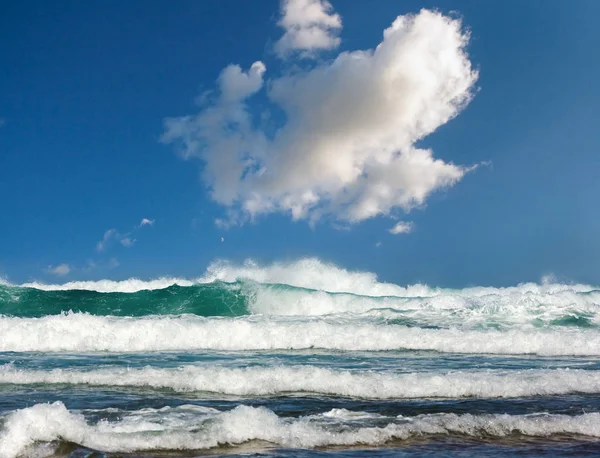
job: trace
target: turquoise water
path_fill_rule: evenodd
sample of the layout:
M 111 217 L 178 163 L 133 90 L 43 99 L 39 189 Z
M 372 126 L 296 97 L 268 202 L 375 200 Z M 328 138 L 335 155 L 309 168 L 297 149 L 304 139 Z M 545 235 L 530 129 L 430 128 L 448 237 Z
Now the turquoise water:
M 156 456 L 160 455 L 329 456 L 392 456 L 571 455 L 600 453 L 600 314 L 600 296 L 595 288 L 583 285 L 523 285 L 509 289 L 477 288 L 447 290 L 422 287 L 405 289 L 381 284 L 353 288 L 332 286 L 332 293 L 308 282 L 264 283 L 249 279 L 226 282 L 165 281 L 156 283 L 101 283 L 74 285 L 0 285 L 0 457 L 35 456 Z

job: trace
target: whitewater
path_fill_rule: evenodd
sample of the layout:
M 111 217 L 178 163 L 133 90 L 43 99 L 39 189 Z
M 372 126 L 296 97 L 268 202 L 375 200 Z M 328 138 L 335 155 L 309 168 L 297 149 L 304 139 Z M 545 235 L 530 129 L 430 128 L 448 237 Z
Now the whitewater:
M 484 455 L 600 453 L 600 289 L 592 285 L 558 283 L 550 279 L 507 287 L 442 288 L 420 284 L 404 286 L 379 281 L 374 273 L 349 271 L 314 258 L 275 264 L 215 262 L 200 277 L 87 281 L 58 284 L 0 282 L 0 456 L 83 456 L 94 453 L 143 455 L 172 454 L 254 454 L 258 456 L 384 456 L 388 453 L 432 455 L 442 447 L 458 455 Z

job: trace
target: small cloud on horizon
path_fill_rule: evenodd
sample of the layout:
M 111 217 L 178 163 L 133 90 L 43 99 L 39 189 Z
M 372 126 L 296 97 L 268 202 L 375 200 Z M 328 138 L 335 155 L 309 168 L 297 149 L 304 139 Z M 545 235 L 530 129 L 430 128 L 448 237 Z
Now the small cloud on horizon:
M 71 270 L 70 266 L 68 264 L 64 263 L 56 266 L 49 265 L 45 270 L 47 273 L 58 276 L 63 276 L 68 275 Z
M 58 277 L 62 277 L 77 272 L 86 275 L 97 270 L 102 271 L 111 270 L 120 266 L 120 262 L 116 257 L 112 257 L 106 262 L 98 263 L 92 259 L 87 260 L 84 266 L 78 267 L 65 263 L 57 265 L 49 265 L 43 269 L 44 272 Z M 0 285 L 3 279 L 0 275 Z

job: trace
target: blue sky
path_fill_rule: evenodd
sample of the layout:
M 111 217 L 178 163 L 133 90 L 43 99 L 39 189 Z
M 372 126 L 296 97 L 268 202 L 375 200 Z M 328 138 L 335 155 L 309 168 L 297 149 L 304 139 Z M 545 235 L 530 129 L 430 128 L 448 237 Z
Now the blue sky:
M 15 282 L 37 279 L 51 282 L 85 279 L 200 275 L 213 259 L 252 260 L 267 263 L 314 256 L 347 268 L 376 272 L 382 280 L 405 284 L 419 282 L 442 286 L 507 285 L 536 280 L 551 272 L 561 280 L 600 284 L 599 135 L 600 30 L 596 25 L 600 2 L 586 1 L 333 1 L 320 28 L 324 35 L 308 44 L 296 36 L 280 41 L 286 31 L 304 31 L 296 16 L 286 30 L 279 1 L 182 1 L 2 2 L 0 18 L 0 191 L 0 276 Z M 415 22 L 405 26 L 414 43 L 400 36 L 383 68 L 392 69 L 402 50 L 417 49 L 415 60 L 399 61 L 402 72 L 420 82 L 419 40 L 430 40 L 464 65 L 450 41 L 428 36 L 434 25 L 449 27 L 446 17 L 462 19 L 461 34 L 471 33 L 462 58 L 471 65 L 473 81 L 466 89 L 452 86 L 457 95 L 472 94 L 471 103 L 455 108 L 456 118 L 437 122 L 433 132 L 408 142 L 403 133 L 422 128 L 423 120 L 406 115 L 405 99 L 420 103 L 419 90 L 396 91 L 397 84 L 368 87 L 382 81 L 374 63 L 366 63 L 364 79 L 352 86 L 352 64 L 340 69 L 332 86 L 327 81 L 342 53 L 373 49 L 382 42 L 383 33 L 399 15 L 418 15 L 423 7 L 441 12 L 431 24 Z M 200 115 L 210 109 L 226 116 L 241 107 L 248 118 L 247 133 L 236 123 L 223 130 L 243 150 L 238 162 L 252 161 L 239 180 L 218 165 L 223 137 L 204 137 L 187 124 L 206 144 L 182 158 L 181 136 L 165 141 L 165 120 Z M 387 164 L 379 174 L 371 163 L 360 163 L 360 172 L 371 181 L 340 186 L 337 173 L 349 152 L 361 158 L 366 144 L 373 145 L 369 153 L 383 162 L 429 149 L 446 167 L 422 199 L 416 198 L 421 181 L 411 188 L 398 177 L 407 170 Z M 392 202 L 379 200 L 371 216 L 360 204 L 383 178 L 401 196 Z M 219 90 L 218 75 L 232 63 L 241 67 L 226 90 L 251 93 L 233 106 Z M 356 94 L 363 89 L 393 103 L 371 107 Z M 294 221 L 290 208 L 306 196 L 319 202 L 300 208 Z M 410 233 L 392 234 L 388 230 L 400 221 L 411 225 Z M 273 91 L 279 86 L 284 106 L 274 103 Z M 208 162 L 216 172 L 211 179 L 202 174 Z M 396 115 L 402 123 L 378 129 Z M 317 129 L 321 144 L 306 141 Z M 326 137 L 336 129 L 349 135 Z M 107 246 L 97 248 L 110 229 Z M 317 166 L 303 170 L 311 157 Z M 334 110 L 348 101 L 350 109 Z M 429 98 L 427 108 L 440 102 Z M 408 169 L 408 182 L 417 175 Z

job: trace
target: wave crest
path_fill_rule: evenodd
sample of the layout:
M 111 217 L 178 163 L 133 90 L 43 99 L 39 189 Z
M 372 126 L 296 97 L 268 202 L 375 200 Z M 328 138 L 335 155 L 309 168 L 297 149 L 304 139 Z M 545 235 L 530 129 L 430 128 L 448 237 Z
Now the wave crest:
M 535 437 L 545 437 L 555 434 L 600 437 L 600 414 L 592 413 L 575 416 L 543 414 L 524 415 L 490 414 L 475 415 L 467 414 L 460 415 L 449 413 L 420 415 L 415 417 L 382 417 L 340 409 L 306 417 L 294 418 L 283 418 L 263 407 L 238 406 L 232 410 L 223 412 L 192 406 L 123 412 L 120 420 L 89 423 L 82 413 L 70 412 L 60 401 L 52 404 L 39 404 L 7 414 L 0 436 L 0 458 L 12 458 L 31 450 L 36 444 L 62 440 L 103 452 L 121 453 L 156 450 L 197 450 L 239 445 L 252 441 L 264 441 L 281 447 L 308 448 L 331 446 L 382 445 L 393 440 L 405 440 L 413 437 L 455 434 L 488 439 L 517 434 Z M 370 419 L 379 423 L 384 422 L 384 426 L 369 424 Z
M 339 370 L 310 366 L 251 367 L 239 368 L 184 366 L 175 368 L 146 367 L 137 369 L 117 367 L 90 370 L 58 369 L 46 371 L 17 369 L 11 363 L 0 367 L 0 384 L 63 384 L 118 387 L 134 387 L 172 390 L 178 392 L 208 392 L 225 395 L 246 396 L 274 396 L 290 393 L 314 393 L 324 395 L 371 399 L 458 398 L 472 397 L 487 398 L 506 398 L 545 395 L 560 395 L 572 393 L 600 393 L 600 372 L 577 369 L 545 369 L 517 371 L 457 371 L 446 373 L 433 372 L 413 373 L 376 373 L 372 372 Z
M 504 331 L 490 330 L 428 329 L 338 317 L 328 318 L 266 317 L 254 316 L 239 318 L 205 318 L 191 315 L 166 317 L 158 316 L 137 318 L 92 316 L 87 314 L 65 314 L 38 318 L 0 318 L 0 351 L 81 352 L 107 351 L 112 352 L 211 350 L 262 350 L 315 348 L 350 351 L 413 350 L 430 350 L 455 353 L 470 353 L 561 355 L 600 355 L 600 334 L 593 330 L 571 329 L 517 329 Z

